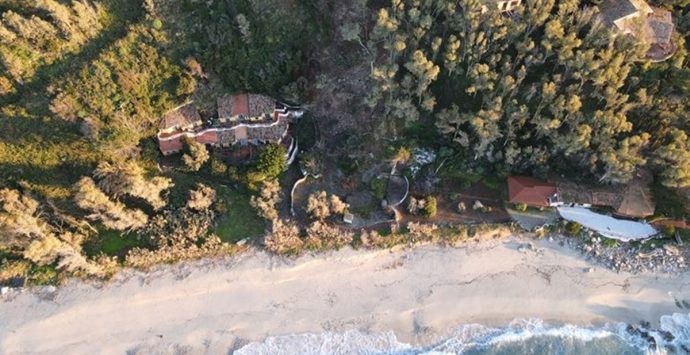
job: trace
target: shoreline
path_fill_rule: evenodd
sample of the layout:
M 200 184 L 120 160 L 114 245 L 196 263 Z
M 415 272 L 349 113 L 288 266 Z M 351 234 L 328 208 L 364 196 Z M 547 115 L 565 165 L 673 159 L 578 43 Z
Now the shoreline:
M 428 244 L 400 250 L 353 250 L 349 248 L 334 252 L 286 259 L 255 250 L 231 258 L 209 259 L 159 267 L 148 272 L 125 271 L 104 285 L 72 280 L 49 295 L 28 291 L 0 298 L 0 347 L 9 353 L 91 353 L 106 349 L 111 353 L 182 348 L 197 351 L 224 351 L 272 336 L 330 331 L 341 332 L 354 329 L 373 332 L 393 331 L 399 341 L 414 344 L 425 344 L 444 336 L 461 324 L 474 324 L 503 328 L 516 319 L 541 319 L 549 325 L 570 324 L 581 326 L 595 326 L 615 322 L 638 324 L 642 319 L 657 327 L 660 316 L 689 311 L 677 308 L 675 300 L 690 300 L 690 273 L 669 274 L 616 272 L 591 263 L 573 248 L 555 241 L 529 239 L 515 236 L 449 247 Z M 532 243 L 534 248 L 525 248 L 525 243 Z

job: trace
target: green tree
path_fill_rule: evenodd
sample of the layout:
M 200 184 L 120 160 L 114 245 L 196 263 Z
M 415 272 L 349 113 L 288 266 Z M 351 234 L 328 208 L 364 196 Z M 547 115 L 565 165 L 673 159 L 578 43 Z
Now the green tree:
M 397 0 L 379 11 L 372 37 L 380 44 L 379 49 L 385 52 L 375 64 L 371 74 L 375 82 L 370 102 L 378 104 L 389 135 L 396 136 L 396 129 L 415 119 L 433 120 L 440 133 L 474 160 L 500 165 L 509 170 L 539 172 L 561 169 L 568 172 L 575 168 L 585 174 L 595 175 L 603 182 L 627 182 L 635 170 L 647 162 L 646 151 L 650 138 L 647 131 L 633 124 L 633 111 L 648 104 L 630 99 L 630 92 L 639 81 L 633 72 L 636 63 L 646 52 L 645 44 L 620 36 L 612 36 L 608 28 L 595 20 L 596 9 L 581 7 L 578 0 L 556 3 L 552 0 L 533 1 L 518 8 L 520 21 L 504 16 L 496 9 L 481 10 L 482 3 L 472 0 L 459 5 L 430 1 Z M 405 41 L 404 49 L 397 52 L 395 42 L 401 38 Z
M 287 168 L 287 161 L 286 159 L 287 153 L 284 147 L 278 144 L 267 144 L 261 148 L 258 159 L 254 168 L 254 173 L 258 176 L 260 180 L 276 178 Z
M 685 187 L 690 186 L 690 138 L 687 133 L 679 129 L 673 128 L 669 134 L 665 144 L 658 148 L 655 152 L 657 161 L 662 168 L 661 176 L 663 185 L 670 187 Z
M 188 170 L 194 172 L 199 171 L 203 164 L 211 157 L 205 145 L 196 141 L 195 139 L 185 136 L 184 141 L 187 148 L 187 152 L 182 156 L 183 163 Z

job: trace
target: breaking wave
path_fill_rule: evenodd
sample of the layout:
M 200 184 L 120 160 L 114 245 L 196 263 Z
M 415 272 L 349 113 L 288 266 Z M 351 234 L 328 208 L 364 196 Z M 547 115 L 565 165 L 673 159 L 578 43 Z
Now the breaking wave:
M 623 323 L 609 323 L 602 327 L 581 327 L 570 325 L 553 326 L 537 319 L 513 321 L 509 326 L 501 328 L 492 328 L 476 324 L 462 325 L 451 331 L 449 335 L 425 345 L 415 345 L 399 341 L 392 331 L 379 333 L 356 330 L 341 332 L 327 332 L 268 337 L 264 341 L 249 343 L 234 353 L 240 355 L 281 354 L 386 354 L 397 355 L 420 354 L 428 355 L 455 354 L 690 354 L 690 314 L 675 314 L 661 317 L 658 328 L 651 328 L 648 324 L 630 325 Z

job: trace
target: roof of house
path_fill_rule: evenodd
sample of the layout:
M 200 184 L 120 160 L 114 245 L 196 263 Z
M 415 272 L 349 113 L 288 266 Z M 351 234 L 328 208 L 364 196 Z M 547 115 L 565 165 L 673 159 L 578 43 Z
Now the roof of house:
M 159 124 L 159 129 L 163 130 L 177 127 L 181 127 L 201 123 L 201 117 L 197 109 L 191 102 L 171 110 L 164 114 Z
M 648 17 L 648 24 L 650 29 L 651 39 L 651 43 L 670 43 L 675 27 L 672 20 L 671 12 L 667 10 L 655 7 L 654 7 L 652 13 Z
M 614 25 L 614 22 L 620 19 L 639 13 L 651 13 L 652 11 L 651 7 L 643 0 L 603 0 L 598 6 L 599 12 L 602 19 L 606 24 L 610 26 Z
M 246 127 L 247 139 L 251 140 L 255 139 L 261 141 L 272 142 L 277 143 L 284 137 L 287 132 L 288 128 L 288 122 L 284 120 L 280 120 L 278 123 L 269 127 L 261 127 L 263 126 L 256 127 L 248 126 Z
M 655 210 L 655 204 L 652 197 L 651 191 L 645 186 L 633 182 L 627 186 L 621 197 L 618 204 L 614 208 L 616 209 L 616 213 L 623 216 L 634 217 L 646 217 L 654 214 Z
M 565 180 L 557 180 L 557 190 L 560 201 L 566 203 L 587 204 L 595 206 L 600 206 L 611 207 L 618 215 L 630 217 L 645 217 L 653 214 L 655 209 L 655 204 L 653 200 L 651 192 L 648 188 L 649 181 L 648 177 L 641 176 L 634 179 L 626 185 L 619 185 L 605 186 L 581 184 Z
M 549 198 L 553 196 L 556 192 L 556 184 L 539 180 L 530 177 L 520 176 L 512 176 L 508 178 L 509 202 L 514 203 L 523 203 L 534 206 L 540 206 L 545 207 L 549 206 Z
M 183 143 L 181 137 L 171 139 L 167 140 L 159 140 L 159 145 L 160 151 L 164 153 L 180 151 L 183 147 Z
M 218 142 L 218 135 L 215 131 L 207 130 L 201 134 L 195 137 L 195 140 L 200 143 L 205 144 L 214 144 Z
M 228 118 L 241 115 L 250 118 L 263 116 L 267 114 L 270 116 L 273 112 L 276 106 L 276 101 L 268 96 L 253 94 L 248 94 L 227 95 L 222 96 L 217 100 L 218 112 L 218 118 Z

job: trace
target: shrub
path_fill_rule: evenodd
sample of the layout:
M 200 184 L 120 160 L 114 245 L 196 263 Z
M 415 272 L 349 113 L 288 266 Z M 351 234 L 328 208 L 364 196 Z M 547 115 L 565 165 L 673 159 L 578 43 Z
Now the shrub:
M 150 248 L 138 247 L 131 249 L 126 256 L 125 265 L 140 268 L 147 268 L 159 263 L 170 263 L 182 260 L 187 260 L 231 254 L 240 249 L 236 246 L 222 242 L 218 236 L 209 233 L 214 223 L 215 213 L 210 209 L 197 211 L 184 207 L 174 210 L 168 210 L 152 218 L 142 235 L 148 235 Z
M 220 158 L 215 156 L 211 158 L 211 174 L 216 177 L 225 177 L 228 171 L 228 167 L 224 161 Z
M 277 219 L 272 222 L 272 230 L 264 239 L 264 245 L 266 249 L 274 253 L 284 255 L 296 255 L 300 253 L 304 245 L 304 241 L 299 237 L 300 231 L 298 226 L 293 223 L 287 223 Z
M 662 229 L 663 234 L 670 237 L 674 237 L 676 233 L 676 229 L 675 226 L 664 226 Z
M 332 215 L 340 215 L 344 214 L 348 206 L 336 195 L 329 195 L 324 191 L 312 193 L 308 198 L 307 207 L 307 212 L 313 217 L 322 221 L 331 216 Z
M 615 239 L 607 238 L 603 238 L 602 243 L 602 245 L 608 248 L 614 248 L 619 246 L 619 242 Z
M 210 156 L 207 149 L 205 145 L 196 141 L 195 139 L 185 136 L 184 141 L 187 148 L 187 152 L 182 157 L 183 163 L 188 170 L 194 172 L 199 171 L 203 164 L 208 160 Z
M 316 221 L 309 226 L 307 230 L 307 236 L 306 247 L 310 249 L 338 249 L 346 245 L 350 244 L 353 240 L 354 235 L 351 231 L 338 228 L 319 221 Z
M 5 95 L 12 94 L 16 91 L 12 83 L 8 78 L 4 76 L 0 76 L 0 95 Z
M 318 176 L 322 173 L 323 169 L 323 161 L 321 152 L 317 152 L 316 149 L 312 149 L 311 151 L 300 156 L 299 163 L 300 161 L 300 166 L 305 175 Z M 302 143 L 300 140 L 300 147 Z
M 215 202 L 216 198 L 216 191 L 212 188 L 198 182 L 196 190 L 190 190 L 190 196 L 187 202 L 187 207 L 194 210 L 201 211 L 207 209 Z
M 372 179 L 370 183 L 370 190 L 372 191 L 373 195 L 379 199 L 384 199 L 386 194 L 386 182 L 381 179 L 377 177 L 377 178 Z
M 240 179 L 240 174 L 238 168 L 235 166 L 227 166 L 227 176 L 229 180 L 234 181 L 239 181 Z
M 427 224 L 412 222 L 407 224 L 408 233 L 408 237 L 414 242 L 421 241 L 431 241 L 435 240 L 438 235 L 438 226 L 434 224 Z
M 282 200 L 282 195 L 280 186 L 277 180 L 268 180 L 263 182 L 261 192 L 259 196 L 252 196 L 250 200 L 252 207 L 256 208 L 261 216 L 268 220 L 274 220 L 278 218 L 277 204 Z
M 419 214 L 425 207 L 426 201 L 421 199 L 418 199 L 414 197 L 410 196 L 408 200 L 407 208 L 409 213 L 415 215 Z
M 363 230 L 360 236 L 360 240 L 363 246 L 369 248 L 379 247 L 383 244 L 385 240 L 378 231 L 374 230 L 371 231 Z
M 566 230 L 569 235 L 574 236 L 578 235 L 580 233 L 581 229 L 582 228 L 580 224 L 576 222 L 568 222 L 566 225 Z
M 323 191 L 312 193 L 308 198 L 306 211 L 313 217 L 319 220 L 323 220 L 330 216 L 330 207 L 328 203 L 327 196 L 327 192 Z
M 433 196 L 427 196 L 425 199 L 425 206 L 422 211 L 422 213 L 425 217 L 430 218 L 434 217 L 437 213 L 437 199 Z
M 525 212 L 527 210 L 528 206 L 524 203 L 518 203 L 514 205 L 515 210 L 519 211 L 520 212 Z

